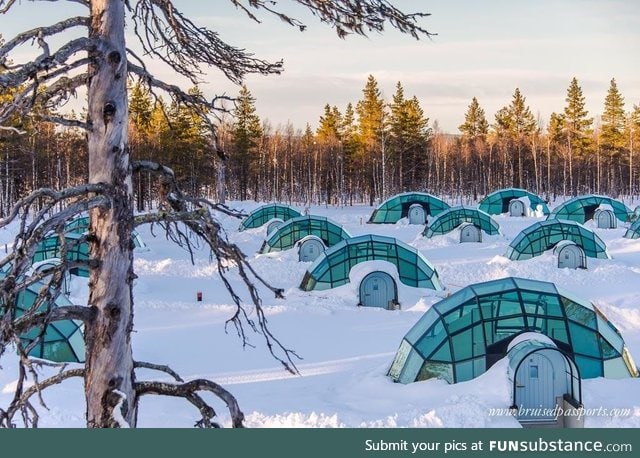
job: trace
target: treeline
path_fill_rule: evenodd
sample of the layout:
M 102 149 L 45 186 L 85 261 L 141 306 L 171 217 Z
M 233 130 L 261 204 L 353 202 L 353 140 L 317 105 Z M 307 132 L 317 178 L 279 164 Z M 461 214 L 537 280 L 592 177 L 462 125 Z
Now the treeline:
M 477 98 L 472 98 L 457 133 L 444 133 L 425 113 L 417 98 L 407 96 L 399 82 L 391 99 L 384 100 L 375 77 L 369 75 L 359 101 L 342 108 L 325 105 L 316 128 L 295 129 L 292 125 L 274 126 L 256 113 L 255 100 L 248 89 L 242 86 L 230 115 L 217 121 L 217 146 L 223 151 L 215 155 L 210 130 L 197 113 L 175 101 L 165 102 L 137 83 L 130 88 L 130 152 L 133 159 L 148 159 L 172 166 L 186 192 L 211 198 L 274 200 L 313 204 L 347 205 L 361 202 L 372 204 L 399 192 L 417 190 L 454 198 L 478 199 L 492 190 L 504 187 L 521 187 L 547 197 L 588 193 L 637 196 L 639 192 L 637 151 L 640 144 L 640 106 L 626 110 L 623 96 L 612 79 L 600 119 L 594 121 L 585 108 L 585 98 L 575 77 L 567 89 L 564 110 L 545 120 L 536 119 L 520 90 L 516 89 L 509 104 L 499 109 L 492 120 L 488 119 Z M 60 188 L 87 181 L 87 161 L 83 132 L 72 127 L 61 128 L 34 118 L 15 120 L 14 127 L 24 134 L 0 129 L 0 214 L 4 214 L 16 200 L 40 186 Z M 152 176 L 139 176 L 134 184 L 138 211 L 152 206 L 157 184 Z M 10 103 L 10 93 L 0 93 L 0 103 Z

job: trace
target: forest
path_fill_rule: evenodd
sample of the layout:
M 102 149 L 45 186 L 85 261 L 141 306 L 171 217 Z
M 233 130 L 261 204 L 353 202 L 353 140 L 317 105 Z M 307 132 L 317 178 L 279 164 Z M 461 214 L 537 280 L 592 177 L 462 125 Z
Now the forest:
M 331 205 L 372 204 L 401 191 L 418 190 L 456 199 L 475 200 L 501 187 L 523 187 L 546 197 L 590 193 L 637 196 L 640 189 L 637 180 L 639 168 L 633 157 L 640 143 L 640 106 L 625 111 L 624 98 L 612 78 L 600 120 L 595 121 L 585 109 L 585 97 L 577 80 L 572 79 L 567 90 L 564 112 L 552 114 L 546 121 L 535 118 L 522 93 L 516 88 L 511 100 L 489 120 L 476 97 L 471 100 L 458 132 L 443 132 L 422 107 L 416 96 L 407 96 L 400 81 L 390 101 L 383 99 L 376 79 L 370 75 L 362 91 L 361 100 L 342 109 L 326 104 L 314 130 L 310 122 L 303 131 L 290 125 L 273 126 L 268 119 L 261 119 L 256 110 L 256 101 L 247 87 L 242 85 L 230 115 L 218 120 L 217 139 L 222 152 L 212 153 L 210 130 L 198 113 L 175 101 L 166 102 L 139 82 L 130 86 L 129 109 L 130 152 L 133 158 L 172 164 L 180 183 L 189 192 L 215 198 L 236 200 L 279 201 Z M 42 186 L 68 187 L 85 181 L 87 176 L 84 132 L 71 126 L 55 127 L 51 122 L 35 121 L 24 126 L 24 120 L 18 125 L 28 133 L 22 136 L 9 131 L 0 132 L 1 175 L 1 214 L 19 198 Z M 136 180 L 134 192 L 138 212 L 152 207 L 156 182 L 144 174 Z

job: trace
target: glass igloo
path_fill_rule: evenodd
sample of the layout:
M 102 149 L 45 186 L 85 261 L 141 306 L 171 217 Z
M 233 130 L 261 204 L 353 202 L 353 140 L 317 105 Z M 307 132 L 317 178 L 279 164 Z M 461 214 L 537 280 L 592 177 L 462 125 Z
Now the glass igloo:
M 620 333 L 596 306 L 556 287 L 553 283 L 512 277 L 467 286 L 432 306 L 407 333 L 401 343 L 388 374 L 395 381 L 407 383 L 439 377 L 452 384 L 476 378 L 507 354 L 509 343 L 517 336 L 526 332 L 540 333 L 550 338 L 556 346 L 571 356 L 579 368 L 582 378 L 606 377 L 613 378 L 638 377 L 638 370 Z

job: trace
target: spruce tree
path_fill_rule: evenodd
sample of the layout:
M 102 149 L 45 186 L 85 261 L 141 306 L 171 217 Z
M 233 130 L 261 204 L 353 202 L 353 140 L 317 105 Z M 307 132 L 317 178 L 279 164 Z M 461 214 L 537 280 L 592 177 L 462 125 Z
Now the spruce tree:
M 139 80 L 128 90 L 130 91 L 129 100 L 129 121 L 135 126 L 137 130 L 142 131 L 148 128 L 151 118 L 153 104 L 148 90 Z
M 415 179 L 418 172 L 426 170 L 426 143 L 428 136 L 428 119 L 424 117 L 424 112 L 415 96 L 409 99 L 405 98 L 403 86 L 398 81 L 390 108 L 389 130 L 390 134 L 389 151 L 390 161 L 394 168 L 399 190 L 404 190 L 408 188 L 419 189 L 425 187 L 424 176 Z
M 593 118 L 587 118 L 588 112 L 585 108 L 585 98 L 575 76 L 569 86 L 565 100 L 567 104 L 564 109 L 564 126 L 566 131 L 569 144 L 574 152 L 579 156 L 584 155 L 590 144 L 591 129 L 590 128 L 593 122 Z
M 341 134 L 342 116 L 337 107 L 326 104 L 324 110 L 324 114 L 320 117 L 319 126 L 316 132 L 319 141 L 323 143 L 335 143 L 341 139 Z
M 471 183 L 473 183 L 474 199 L 477 198 L 478 190 L 484 194 L 488 192 L 491 185 L 491 164 L 488 164 L 483 161 L 483 155 L 486 149 L 486 139 L 488 132 L 488 123 L 486 119 L 484 110 L 480 106 L 475 96 L 473 98 L 465 114 L 465 122 L 458 128 L 462 134 L 462 140 L 461 144 L 466 166 L 471 158 L 471 169 L 466 171 Z
M 585 98 L 579 85 L 577 80 L 574 76 L 567 90 L 567 94 L 565 100 L 567 104 L 564 109 L 563 123 L 563 128 L 565 136 L 569 163 L 569 189 L 570 193 L 574 194 L 574 170 L 573 163 L 576 158 L 583 159 L 591 146 L 591 136 L 592 132 L 590 128 L 594 118 L 587 118 L 588 112 L 585 108 Z
M 485 116 L 485 112 L 480 106 L 476 97 L 473 97 L 465 115 L 465 122 L 458 128 L 466 140 L 472 141 L 480 137 L 486 137 L 489 126 Z
M 526 98 L 521 94 L 520 89 L 516 87 L 511 104 L 508 109 L 509 121 L 509 133 L 517 151 L 517 162 L 518 166 L 517 181 L 517 186 L 521 188 L 525 186 L 523 164 L 523 150 L 529 138 L 534 132 L 536 128 L 536 124 L 535 119 L 530 109 L 526 104 Z
M 385 105 L 377 82 L 373 75 L 369 75 L 363 91 L 363 99 L 357 103 L 356 110 L 358 117 L 359 134 L 362 148 L 361 155 L 361 167 L 368 183 L 367 190 L 370 205 L 373 205 L 376 195 L 384 195 L 385 181 L 385 162 L 383 146 L 384 124 L 385 115 L 384 110 Z M 380 171 L 377 166 L 378 161 L 380 165 Z
M 356 121 L 356 114 L 352 104 L 348 103 L 345 109 L 341 127 L 342 137 L 342 151 L 344 164 L 343 169 L 344 176 L 343 178 L 345 186 L 343 187 L 344 191 L 348 196 L 349 204 L 352 205 L 354 196 L 354 187 L 360 187 L 359 180 L 361 177 L 361 171 L 356 172 L 356 164 L 358 153 L 361 149 L 361 144 Z
M 234 161 L 237 175 L 240 200 L 246 200 L 248 197 L 248 187 L 249 181 L 257 156 L 258 142 L 262 134 L 262 130 L 260 118 L 256 113 L 255 100 L 246 85 L 242 85 L 236 103 L 236 107 L 234 111 L 234 122 L 232 130 L 234 153 Z
M 625 144 L 624 131 L 625 122 L 624 99 L 618 89 L 615 79 L 612 79 L 604 103 L 604 111 L 602 115 L 602 124 L 600 136 L 600 143 L 602 148 L 612 159 L 618 157 Z

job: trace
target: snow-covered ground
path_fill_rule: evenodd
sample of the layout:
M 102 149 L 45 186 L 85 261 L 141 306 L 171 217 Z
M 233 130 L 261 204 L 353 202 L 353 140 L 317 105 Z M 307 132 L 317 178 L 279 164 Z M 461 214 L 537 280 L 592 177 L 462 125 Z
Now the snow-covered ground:
M 304 292 L 297 288 L 309 264 L 298 263 L 296 250 L 257 256 L 267 228 L 237 232 L 239 220 L 224 216 L 220 218 L 230 238 L 244 250 L 257 272 L 273 285 L 284 288 L 286 299 L 275 299 L 270 291 L 260 288 L 270 328 L 280 341 L 303 358 L 296 363 L 301 375 L 289 375 L 270 356 L 260 335 L 249 334 L 253 347 L 243 347 L 232 327 L 225 333 L 225 323 L 235 309 L 204 249 L 199 253 L 193 266 L 187 253 L 166 240 L 162 234 L 154 238 L 147 228 L 139 230 L 149 249 L 136 254 L 134 357 L 140 360 L 170 365 L 187 379 L 205 376 L 223 385 L 236 396 L 250 427 L 521 427 L 515 418 L 490 416 L 489 409 L 508 407 L 511 403 L 505 360 L 498 362 L 487 373 L 471 381 L 448 386 L 445 381 L 432 380 L 406 385 L 392 383 L 385 375 L 404 334 L 434 302 L 468 284 L 512 275 L 550 281 L 582 298 L 592 300 L 620 330 L 635 360 L 640 362 L 640 240 L 623 239 L 625 227 L 602 231 L 587 223 L 606 242 L 611 260 L 588 259 L 588 270 L 559 270 L 551 253 L 526 261 L 511 262 L 503 256 L 509 243 L 521 229 L 535 222 L 536 218 L 496 217 L 503 235 L 485 236 L 482 244 L 458 244 L 456 232 L 429 240 L 421 237 L 422 226 L 409 226 L 405 220 L 393 225 L 366 225 L 373 208 L 366 206 L 347 207 L 311 207 L 311 213 L 328 217 L 345 226 L 352 235 L 372 233 L 396 237 L 419 249 L 436 268 L 447 292 L 418 289 L 399 284 L 400 311 L 359 308 L 355 282 L 332 290 Z M 587 427 L 640 427 L 640 379 L 609 380 L 600 378 L 582 381 L 585 408 L 629 408 L 631 414 L 623 417 L 590 416 L 585 419 Z M 71 381 L 45 392 L 44 397 L 49 410 L 40 407 L 42 427 L 83 427 L 84 405 L 80 381 Z M 190 427 L 199 418 L 193 406 L 181 400 L 154 397 L 142 399 L 139 421 L 141 427 Z M 0 406 L 6 406 L 15 385 L 14 356 L 9 350 L 0 363 Z M 73 280 L 72 299 L 79 304 L 86 300 L 86 287 L 81 280 Z M 231 205 L 249 212 L 259 204 L 242 202 Z M 11 240 L 11 228 L 0 230 L 1 245 Z M 216 402 L 217 413 L 228 423 L 224 405 Z M 232 285 L 246 294 L 231 268 Z M 203 302 L 196 302 L 196 292 L 203 292 Z M 156 376 L 141 370 L 139 378 Z

